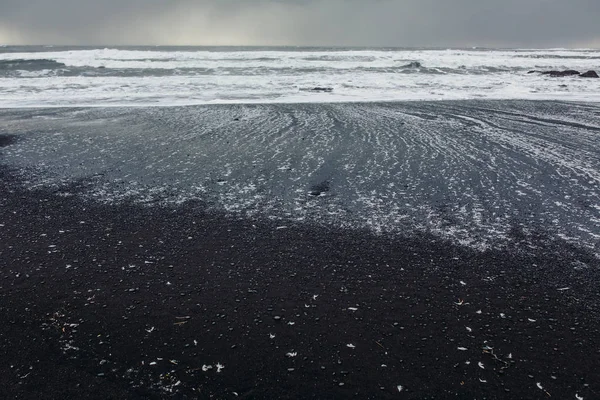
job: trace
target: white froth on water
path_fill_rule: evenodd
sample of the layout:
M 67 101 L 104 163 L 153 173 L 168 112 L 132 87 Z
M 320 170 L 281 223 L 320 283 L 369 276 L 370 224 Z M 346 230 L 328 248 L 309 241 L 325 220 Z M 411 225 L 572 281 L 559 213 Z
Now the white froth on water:
M 229 103 L 291 103 L 482 99 L 523 99 L 548 100 L 600 101 L 600 79 L 585 79 L 577 77 L 557 78 L 527 73 L 531 70 L 574 69 L 582 71 L 600 69 L 600 50 L 479 50 L 475 49 L 423 50 L 379 49 L 348 50 L 336 49 L 221 49 L 214 51 L 200 48 L 188 51 L 156 49 L 101 49 L 52 51 L 0 52 L 0 63 L 11 66 L 0 71 L 0 107 L 123 106 L 154 106 Z M 315 87 L 332 88 L 331 92 L 309 91 Z

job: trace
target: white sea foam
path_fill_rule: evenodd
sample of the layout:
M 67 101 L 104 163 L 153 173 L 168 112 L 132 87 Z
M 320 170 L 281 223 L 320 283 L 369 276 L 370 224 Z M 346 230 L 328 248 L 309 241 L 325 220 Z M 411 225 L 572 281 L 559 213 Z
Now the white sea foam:
M 97 49 L 93 50 L 41 51 L 0 53 L 0 62 L 19 60 L 50 60 L 58 62 L 56 69 L 20 70 L 18 65 L 12 75 L 0 74 L 0 107 L 177 105 L 223 103 L 293 103 L 418 100 L 492 99 L 527 99 L 600 101 L 600 80 L 575 77 L 556 78 L 526 73 L 531 70 L 572 69 L 583 71 L 600 69 L 600 51 L 586 50 L 376 50 L 280 50 L 210 51 L 206 50 L 182 51 Z M 333 88 L 331 92 L 304 91 L 316 87 Z

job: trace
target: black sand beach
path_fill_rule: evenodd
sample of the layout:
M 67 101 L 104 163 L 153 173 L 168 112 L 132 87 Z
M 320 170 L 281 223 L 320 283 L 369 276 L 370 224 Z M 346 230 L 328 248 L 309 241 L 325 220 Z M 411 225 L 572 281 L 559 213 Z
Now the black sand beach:
M 221 398 L 526 399 L 600 398 L 600 292 L 600 263 L 588 236 L 562 238 L 551 223 L 527 217 L 532 211 L 524 206 L 503 238 L 487 246 L 466 244 L 436 229 L 373 230 L 361 218 L 345 217 L 355 224 L 342 224 L 319 207 L 306 220 L 278 215 L 271 207 L 271 215 L 219 208 L 219 197 L 187 198 L 177 202 L 166 200 L 179 197 L 177 184 L 150 202 L 111 193 L 114 177 L 141 176 L 134 160 L 120 163 L 131 170 L 119 170 L 106 160 L 148 155 L 145 148 L 122 147 L 128 151 L 64 156 L 89 139 L 89 148 L 114 146 L 114 142 L 99 143 L 90 132 L 128 131 L 159 123 L 140 111 L 116 111 L 101 121 L 89 110 L 72 118 L 54 110 L 4 111 L 0 123 L 0 292 L 0 397 L 25 399 L 128 398 Z M 561 181 L 547 163 L 542 174 L 531 178 L 541 190 L 581 185 L 581 218 L 572 217 L 574 225 L 592 230 L 594 181 Z M 569 133 L 598 138 L 595 117 L 583 104 L 569 117 Z M 340 179 L 324 172 L 313 183 L 331 182 L 317 193 L 350 200 L 353 196 L 335 188 Z M 164 169 L 149 176 L 145 187 L 159 186 L 176 175 Z M 563 121 L 537 121 L 539 137 L 545 129 L 560 137 Z M 584 166 L 598 166 L 598 151 L 589 147 L 582 150 Z M 572 107 L 564 104 L 512 104 L 525 110 Z M 203 147 L 220 133 L 216 130 L 202 137 L 202 145 L 182 144 L 182 149 Z M 188 119 L 172 119 L 183 136 Z M 461 225 L 449 210 L 444 226 Z M 233 179 L 214 182 L 215 193 Z M 117 119 L 124 118 L 141 118 L 140 126 Z M 448 105 L 423 105 L 443 113 Z M 275 194 L 279 177 L 267 183 Z M 306 196 L 314 197 L 315 186 L 307 185 Z M 248 148 L 225 142 L 242 154 Z M 225 155 L 235 164 L 234 149 Z M 521 135 L 513 120 L 509 129 Z M 301 125 L 308 136 L 313 125 Z M 451 198 L 445 208 L 454 210 Z M 268 148 L 274 141 L 260 141 Z M 165 138 L 171 128 L 162 127 Z M 189 142 L 201 139 L 181 136 Z M 515 146 L 507 154 L 519 153 Z

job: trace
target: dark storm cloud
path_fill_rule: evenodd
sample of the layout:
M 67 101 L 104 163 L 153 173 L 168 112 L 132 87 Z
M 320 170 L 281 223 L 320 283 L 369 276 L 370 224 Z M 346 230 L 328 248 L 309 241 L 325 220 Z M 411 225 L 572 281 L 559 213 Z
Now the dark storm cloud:
M 0 42 L 90 44 L 256 44 L 328 45 L 430 46 L 600 46 L 600 0 L 417 0 L 381 0 L 369 1 L 347 0 L 103 0 L 0 0 Z

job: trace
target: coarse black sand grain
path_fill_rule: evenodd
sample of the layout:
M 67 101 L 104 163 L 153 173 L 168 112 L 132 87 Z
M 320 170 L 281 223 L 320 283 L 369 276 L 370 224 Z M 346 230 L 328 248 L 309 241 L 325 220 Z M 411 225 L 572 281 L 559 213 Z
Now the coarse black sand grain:
M 542 231 L 519 239 L 514 246 L 499 250 L 476 251 L 425 235 L 411 237 L 377 236 L 367 232 L 237 218 L 205 210 L 199 202 L 174 207 L 99 204 L 50 190 L 24 190 L 15 171 L 3 166 L 0 177 L 0 399 L 244 398 L 249 399 L 347 398 L 400 399 L 543 399 L 600 398 L 599 260 L 573 245 L 548 239 Z

